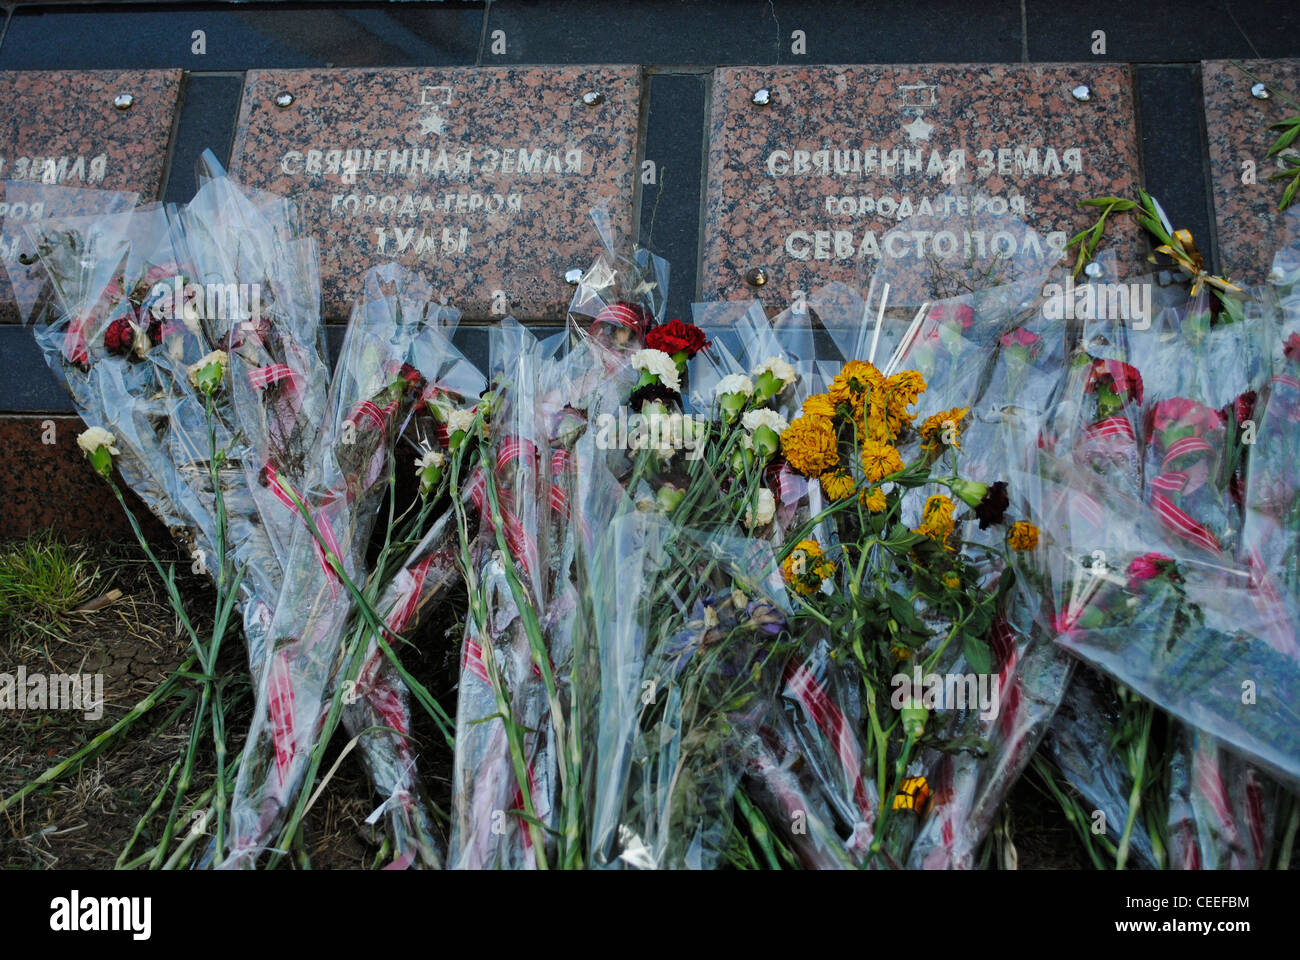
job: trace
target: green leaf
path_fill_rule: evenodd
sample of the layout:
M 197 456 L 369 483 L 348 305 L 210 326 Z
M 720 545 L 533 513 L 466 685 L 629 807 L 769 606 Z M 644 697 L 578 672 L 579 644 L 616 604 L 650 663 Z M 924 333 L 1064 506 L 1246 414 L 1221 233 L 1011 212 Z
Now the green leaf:
M 1296 140 L 1297 135 L 1300 135 L 1300 126 L 1293 126 L 1286 132 L 1280 136 L 1266 154 L 1266 158 L 1271 157 L 1285 149 Z
M 963 654 L 970 668 L 976 673 L 987 674 L 992 672 L 992 656 L 987 644 L 981 639 L 969 633 L 963 633 Z
M 1290 206 L 1294 200 L 1297 191 L 1297 187 L 1300 187 L 1300 177 L 1298 177 L 1289 184 L 1284 193 L 1278 207 L 1279 210 L 1284 210 Z

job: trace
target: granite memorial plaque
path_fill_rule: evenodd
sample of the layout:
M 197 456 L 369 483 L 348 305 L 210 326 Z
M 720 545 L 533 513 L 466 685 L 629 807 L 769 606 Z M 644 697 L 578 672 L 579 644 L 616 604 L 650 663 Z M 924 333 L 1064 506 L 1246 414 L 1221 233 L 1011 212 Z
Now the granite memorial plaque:
M 1285 214 L 1277 209 L 1288 180 L 1270 180 L 1270 174 L 1284 170 L 1284 156 L 1300 157 L 1300 141 L 1272 157 L 1265 156 L 1282 131 L 1269 129 L 1269 125 L 1300 113 L 1300 60 L 1242 61 L 1240 68 L 1227 61 L 1207 61 L 1201 67 L 1220 268 L 1234 280 L 1259 284 L 1269 275 L 1274 251 L 1285 241 Z
M 325 318 L 346 319 L 366 269 L 393 260 L 423 270 L 446 301 L 474 319 L 511 314 L 523 320 L 562 320 L 572 292 L 565 280 L 566 270 L 587 267 L 600 248 L 587 211 L 605 202 L 614 229 L 632 235 L 641 81 L 639 67 L 605 67 L 251 71 L 248 76 L 232 153 L 231 172 L 242 182 L 296 199 L 308 230 L 320 239 Z
M 944 270 L 983 259 L 1060 258 L 1066 240 L 1095 219 L 1095 211 L 1080 210 L 1076 201 L 1103 195 L 1134 195 L 1139 172 L 1130 68 L 1120 65 L 972 65 L 728 68 L 715 71 L 708 166 L 703 295 L 738 300 L 759 294 L 770 308 L 781 308 L 832 280 L 859 285 L 886 259 L 890 261 L 891 303 L 914 303 L 963 291 L 943 288 Z M 1131 220 L 1120 218 L 1106 231 L 1120 267 L 1140 260 L 1138 231 Z
M 43 214 L 85 212 L 77 209 L 77 194 L 64 194 L 65 210 L 44 210 L 40 202 L 32 203 L 23 187 L 29 184 L 47 184 L 92 190 L 133 192 L 143 199 L 154 199 L 160 194 L 170 135 L 178 105 L 181 70 L 152 71 L 25 71 L 0 73 L 0 85 L 6 92 L 6 109 L 0 127 L 0 255 L 11 269 L 26 248 L 25 226 Z M 0 269 L 0 323 L 20 319 L 14 303 L 29 299 L 24 291 L 14 291 L 7 269 Z M 6 196 L 5 180 L 20 182 L 13 197 Z M 81 197 L 97 210 L 93 193 Z

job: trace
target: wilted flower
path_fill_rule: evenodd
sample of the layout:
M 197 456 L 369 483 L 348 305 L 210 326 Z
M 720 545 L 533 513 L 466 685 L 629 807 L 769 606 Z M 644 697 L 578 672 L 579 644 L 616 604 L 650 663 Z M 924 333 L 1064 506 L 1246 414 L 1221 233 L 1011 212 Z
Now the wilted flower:
M 978 519 L 980 529 L 987 529 L 990 525 L 1002 522 L 1005 512 L 1009 505 L 1006 482 L 998 481 L 990 485 L 975 481 L 969 481 L 958 478 L 951 482 L 950 487 L 953 493 L 973 508 Z
M 854 491 L 856 484 L 848 471 L 841 467 L 829 470 L 821 475 L 819 479 L 822 489 L 830 500 L 837 501 L 849 497 Z
M 862 439 L 860 457 L 867 481 L 874 484 L 886 477 L 903 470 L 904 466 L 901 456 L 896 448 L 889 444 L 870 439 Z
M 877 487 L 875 488 L 865 488 L 859 492 L 859 500 L 862 506 L 871 513 L 879 513 L 884 511 L 888 505 L 885 493 Z
M 446 458 L 440 451 L 428 449 L 416 460 L 416 472 L 420 480 L 420 496 L 426 496 L 437 485 L 441 478 Z
M 805 596 L 811 596 L 821 589 L 822 582 L 835 574 L 835 563 L 826 557 L 818 541 L 807 539 L 799 542 L 782 563 L 782 577 L 796 592 Z
M 220 386 L 228 361 L 227 354 L 221 350 L 214 350 L 188 367 L 188 375 L 191 382 L 197 389 L 206 394 L 212 394 Z
M 1039 530 L 1033 525 L 1024 521 L 1016 521 L 1010 528 L 1008 540 L 1008 545 L 1015 551 L 1029 551 L 1036 548 L 1039 538 Z
M 474 410 L 452 409 L 447 412 L 448 447 L 455 450 L 463 441 L 474 422 L 476 415 Z
M 770 522 L 775 515 L 775 499 L 773 493 L 764 486 L 757 491 L 757 509 L 756 513 L 753 505 L 747 506 L 745 514 L 745 525 L 750 528 L 763 526 Z
M 937 451 L 943 446 L 950 446 L 956 449 L 961 449 L 958 440 L 962 422 L 969 412 L 968 408 L 954 408 L 937 413 L 927 418 L 922 424 L 918 432 L 923 441 L 922 448 L 928 452 Z
M 922 511 L 922 522 L 915 532 L 931 539 L 940 544 L 944 544 L 955 528 L 953 518 L 954 504 L 948 497 L 940 494 L 931 496 L 927 500 Z

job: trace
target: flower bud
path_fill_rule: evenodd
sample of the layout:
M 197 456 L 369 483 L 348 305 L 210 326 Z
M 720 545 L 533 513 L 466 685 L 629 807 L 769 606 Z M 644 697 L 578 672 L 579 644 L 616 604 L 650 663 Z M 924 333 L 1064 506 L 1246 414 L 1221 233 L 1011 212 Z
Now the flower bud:
M 910 700 L 900 710 L 900 718 L 904 731 L 909 738 L 916 739 L 923 735 L 928 717 L 928 710 L 922 706 L 920 701 Z
M 952 492 L 970 507 L 975 508 L 981 503 L 988 491 L 988 485 L 982 482 L 965 480 L 958 478 L 951 483 L 950 488 Z

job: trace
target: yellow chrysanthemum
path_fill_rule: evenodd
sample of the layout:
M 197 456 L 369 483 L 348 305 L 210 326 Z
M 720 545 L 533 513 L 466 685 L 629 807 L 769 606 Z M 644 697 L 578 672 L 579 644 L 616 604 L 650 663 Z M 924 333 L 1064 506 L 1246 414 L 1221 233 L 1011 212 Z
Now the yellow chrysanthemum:
M 835 563 L 826 557 L 817 540 L 801 540 L 782 563 L 782 573 L 785 580 L 795 591 L 805 596 L 811 596 L 819 590 L 823 581 L 835 574 Z
M 1039 538 L 1039 530 L 1033 525 L 1024 521 L 1017 521 L 1011 525 L 1007 544 L 1015 551 L 1029 551 L 1036 548 Z
M 835 402 L 828 393 L 810 395 L 802 404 L 802 413 L 809 414 L 832 418 L 837 414 Z
M 949 427 L 951 427 L 952 448 L 960 449 L 959 437 L 962 422 L 969 412 L 969 408 L 953 408 L 930 416 L 922 424 L 918 432 L 923 441 L 922 448 L 928 451 L 935 450 L 946 443 L 944 439 Z
M 955 504 L 947 496 L 940 494 L 928 498 L 923 509 L 921 525 L 913 531 L 929 538 L 940 544 L 944 544 L 953 531 L 954 527 L 953 513 Z
M 904 466 L 900 453 L 892 445 L 869 438 L 864 438 L 861 443 L 860 457 L 867 481 L 874 484 L 885 477 L 902 470 Z
M 806 413 L 793 421 L 781 435 L 782 452 L 792 467 L 806 477 L 816 477 L 839 462 L 835 433 L 830 418 Z
M 832 502 L 842 500 L 852 495 L 856 485 L 849 472 L 841 467 L 826 472 L 819 478 L 822 489 Z
M 947 588 L 954 589 L 958 589 L 961 585 L 960 577 L 955 572 L 949 572 L 943 575 L 942 581 Z
M 827 392 L 834 404 L 846 404 L 855 409 L 859 408 L 867 395 L 883 387 L 885 380 L 878 370 L 868 362 L 854 360 L 847 362 L 833 380 Z
M 887 500 L 884 492 L 877 488 L 864 489 L 859 494 L 859 498 L 861 505 L 871 513 L 879 513 L 884 511 L 887 506 Z
M 885 384 L 886 407 L 887 427 L 892 438 L 896 438 L 903 429 L 911 424 L 915 417 L 908 409 L 926 389 L 926 384 L 921 374 L 914 370 L 903 370 L 889 377 Z

